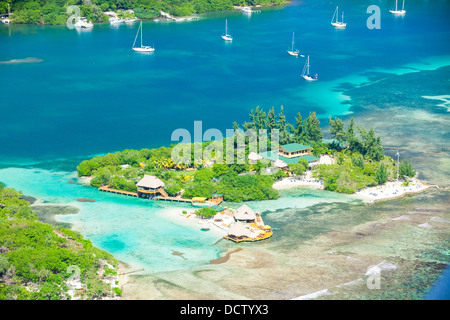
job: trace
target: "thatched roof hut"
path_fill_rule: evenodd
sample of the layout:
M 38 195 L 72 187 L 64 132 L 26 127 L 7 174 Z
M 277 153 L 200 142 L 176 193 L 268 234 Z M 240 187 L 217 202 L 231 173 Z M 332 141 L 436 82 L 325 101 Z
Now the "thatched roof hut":
M 248 205 L 245 204 L 243 205 L 234 211 L 234 218 L 238 221 L 252 222 L 256 220 L 256 215 L 255 211 L 251 209 Z
M 278 159 L 278 161 L 277 159 L 274 163 L 274 166 L 280 168 L 284 168 L 288 166 L 286 163 L 286 162 L 283 161 Z
M 227 232 L 229 236 L 240 237 L 250 237 L 251 235 L 251 231 L 247 228 L 246 228 L 244 224 L 240 222 L 235 222 L 228 230 L 228 232 Z
M 155 190 L 156 189 L 163 188 L 164 190 L 165 186 L 165 183 L 158 178 L 154 176 L 147 175 L 143 175 L 145 176 L 137 183 L 137 187 L 139 188 Z

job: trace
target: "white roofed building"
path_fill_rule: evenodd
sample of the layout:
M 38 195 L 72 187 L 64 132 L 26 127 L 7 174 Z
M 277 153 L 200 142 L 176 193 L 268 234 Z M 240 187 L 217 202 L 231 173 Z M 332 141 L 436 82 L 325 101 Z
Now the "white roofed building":
M 137 192 L 139 197 L 153 198 L 159 194 L 166 195 L 167 195 L 164 190 L 165 186 L 165 183 L 155 176 L 145 175 L 144 176 L 137 184 Z
M 257 216 L 254 210 L 249 207 L 248 205 L 244 204 L 233 212 L 234 218 L 236 221 L 246 223 L 252 223 L 256 221 L 257 217 Z

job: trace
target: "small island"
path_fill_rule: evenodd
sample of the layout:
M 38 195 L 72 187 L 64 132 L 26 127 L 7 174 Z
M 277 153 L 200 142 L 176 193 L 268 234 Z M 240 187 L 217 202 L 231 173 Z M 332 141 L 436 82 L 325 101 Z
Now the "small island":
M 236 212 L 219 207 L 222 202 L 240 202 L 276 199 L 279 197 L 278 189 L 301 186 L 312 187 L 342 193 L 359 195 L 370 200 L 394 197 L 410 192 L 421 191 L 428 187 L 413 178 L 417 175 L 411 164 L 406 158 L 401 163 L 385 155 L 380 138 L 376 136 L 374 131 L 355 124 L 352 117 L 347 125 L 339 118 L 329 119 L 329 138 L 325 139 L 315 112 L 311 112 L 304 120 L 299 112 L 293 125 L 287 121 L 282 107 L 277 114 L 273 108 L 266 112 L 258 107 L 249 113 L 249 121 L 242 124 L 244 130 L 254 129 L 258 133 L 265 129 L 269 137 L 273 128 L 279 131 L 279 146 L 266 151 L 251 152 L 249 146 L 249 138 L 245 137 L 245 155 L 243 163 L 238 163 L 239 155 L 239 148 L 233 148 L 234 163 L 220 163 L 221 154 L 217 147 L 222 147 L 226 150 L 227 146 L 236 146 L 238 137 L 241 133 L 239 124 L 233 124 L 236 135 L 222 140 L 188 144 L 188 149 L 192 151 L 201 146 L 203 158 L 199 161 L 193 161 L 188 163 L 173 161 L 172 152 L 176 145 L 151 149 L 134 150 L 130 149 L 82 161 L 77 167 L 79 177 L 87 178 L 90 185 L 102 191 L 110 192 L 158 201 L 172 201 L 190 204 L 194 207 L 204 207 L 194 213 L 205 219 L 205 209 L 208 208 L 208 218 L 217 215 L 234 217 L 235 226 L 227 223 L 227 231 L 236 231 L 240 236 L 233 237 L 225 236 L 229 239 L 249 238 L 249 234 L 244 232 L 242 223 L 236 217 Z M 261 223 L 253 231 L 262 235 L 269 234 Z

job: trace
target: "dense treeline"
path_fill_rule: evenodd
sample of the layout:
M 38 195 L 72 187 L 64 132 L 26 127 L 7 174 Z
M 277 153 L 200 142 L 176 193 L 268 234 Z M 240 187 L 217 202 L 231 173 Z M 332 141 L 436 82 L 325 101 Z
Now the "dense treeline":
M 273 107 L 266 113 L 262 108 L 257 107 L 249 113 L 249 117 L 250 121 L 243 124 L 243 129 L 245 130 L 254 129 L 257 133 L 262 129 L 266 129 L 270 136 L 272 130 L 277 129 L 279 133 L 279 144 L 286 144 L 295 142 L 314 146 L 322 144 L 323 135 L 320 128 L 320 122 L 315 112 L 310 112 L 307 118 L 303 119 L 300 111 L 295 118 L 295 125 L 288 122 L 285 115 L 283 106 L 281 106 L 280 110 L 277 114 Z M 235 130 L 239 129 L 239 125 L 235 122 L 233 126 Z
M 300 176 L 310 168 L 306 159 L 300 159 L 298 163 L 290 163 L 287 171 L 279 171 L 274 174 L 264 175 L 265 170 L 272 164 L 262 161 L 252 162 L 247 159 L 250 152 L 249 136 L 245 135 L 243 155 L 239 153 L 238 137 L 242 134 L 239 124 L 235 122 L 233 126 L 236 136 L 216 141 L 191 144 L 183 144 L 188 146 L 190 162 L 176 160 L 172 155 L 175 145 L 156 149 L 128 150 L 95 157 L 81 162 L 77 168 L 79 176 L 92 176 L 90 184 L 95 187 L 106 185 L 116 189 L 137 192 L 136 183 L 146 174 L 156 176 L 166 183 L 165 191 L 172 197 L 182 193 L 183 198 L 204 197 L 210 198 L 213 193 L 222 193 L 226 201 L 243 201 L 273 199 L 278 197 L 277 191 L 272 188 L 273 182 L 290 174 Z M 242 124 L 243 130 L 253 129 L 260 134 L 264 128 L 268 139 L 276 128 L 279 132 L 279 144 L 296 143 L 311 145 L 313 154 L 317 156 L 328 154 L 336 158 L 336 163 L 331 165 L 315 165 L 312 175 L 324 181 L 324 189 L 351 194 L 364 187 L 385 183 L 389 179 L 394 179 L 397 175 L 397 167 L 392 158 L 384 156 L 380 138 L 375 135 L 373 129 L 368 130 L 361 126 L 357 126 L 352 118 L 346 127 L 341 119 L 329 119 L 331 139 L 325 141 L 315 112 L 311 112 L 304 120 L 299 112 L 295 118 L 295 126 L 288 122 L 282 106 L 278 113 L 272 108 L 267 113 L 262 109 L 257 107 L 250 112 L 248 121 Z M 399 169 L 399 176 L 405 179 L 415 175 L 410 162 L 404 160 Z M 232 147 L 233 163 L 225 164 L 227 145 Z M 199 160 L 194 157 L 196 147 L 200 147 L 203 157 Z M 271 149 L 269 138 L 268 150 Z
M 332 120 L 330 116 L 329 121 L 331 134 L 334 139 L 331 147 L 334 151 L 334 155 L 336 159 L 336 163 L 331 165 L 318 165 L 313 168 L 313 175 L 318 178 L 323 180 L 325 190 L 335 191 L 343 193 L 354 193 L 358 190 L 368 186 L 373 186 L 386 183 L 390 179 L 396 179 L 397 175 L 397 164 L 393 159 L 384 155 L 380 137 L 376 136 L 372 128 L 368 130 L 355 124 L 352 117 L 349 122 L 346 128 L 344 122 L 338 118 Z M 405 185 L 408 185 L 408 177 L 414 177 L 416 173 L 411 164 L 408 160 L 404 160 L 398 167 L 398 176 L 405 180 Z
M 69 289 L 66 282 L 74 274 L 69 272 L 71 268 L 79 268 L 80 272 L 81 283 L 85 285 L 83 298 L 95 299 L 114 295 L 110 285 L 103 282 L 98 272 L 100 265 L 103 265 L 103 261 L 113 265 L 117 263 L 110 254 L 94 247 L 90 241 L 85 239 L 77 232 L 39 222 L 38 218 L 31 208 L 28 202 L 24 200 L 22 194 L 10 188 L 6 188 L 0 183 L 0 300 L 50 300 L 68 299 L 67 290 Z M 108 269 L 108 273 L 113 275 L 117 272 L 113 269 Z
M 193 14 L 198 14 L 208 12 L 228 10 L 232 10 L 234 5 L 276 5 L 284 3 L 287 0 L 93 0 L 89 1 L 83 0 L 10 0 L 6 1 L 0 1 L 0 14 L 7 13 L 8 8 L 7 4 L 10 4 L 12 15 L 11 19 L 14 23 L 47 24 L 64 24 L 68 18 L 72 13 L 67 13 L 67 7 L 71 5 L 76 5 L 80 7 L 80 15 L 95 23 L 100 22 L 108 22 L 108 16 L 104 15 L 104 12 L 109 11 L 124 12 L 118 10 L 126 10 L 130 9 L 134 10 L 135 17 L 143 19 L 147 19 L 160 16 L 160 11 L 167 12 L 175 16 L 187 16 Z
M 165 191 L 170 195 L 174 196 L 184 189 L 183 197 L 189 199 L 193 197 L 210 197 L 214 193 L 223 193 L 226 201 L 240 201 L 274 199 L 278 197 L 278 193 L 272 187 L 274 180 L 286 175 L 281 171 L 274 175 L 268 176 L 259 174 L 260 169 L 269 165 L 260 163 L 250 164 L 247 159 L 246 163 L 222 164 L 210 162 L 204 159 L 199 164 L 192 161 L 191 165 L 173 162 L 171 154 L 173 146 L 153 149 L 132 150 L 128 149 L 121 152 L 111 153 L 104 156 L 98 156 L 91 159 L 82 161 L 77 168 L 79 176 L 92 176 L 90 185 L 96 187 L 107 185 L 115 189 L 136 192 L 136 183 L 146 174 L 156 176 L 166 183 Z M 207 142 L 200 144 L 204 151 L 215 142 Z M 238 175 L 249 172 L 256 173 L 248 175 Z M 245 155 L 248 156 L 248 148 Z

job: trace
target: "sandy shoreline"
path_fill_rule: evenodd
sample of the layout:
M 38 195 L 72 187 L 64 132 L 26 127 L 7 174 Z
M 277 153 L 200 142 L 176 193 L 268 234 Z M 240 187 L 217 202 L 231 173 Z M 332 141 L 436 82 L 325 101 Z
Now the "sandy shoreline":
M 169 208 L 163 211 L 161 214 L 165 219 L 172 221 L 172 222 L 181 226 L 190 228 L 195 229 L 199 231 L 199 233 L 208 232 L 214 233 L 217 237 L 219 241 L 226 233 L 223 229 L 221 229 L 214 224 L 211 219 L 202 219 L 195 215 L 194 211 L 198 209 L 193 207 L 189 208 L 180 207 L 178 208 Z M 209 226 L 210 230 L 208 231 L 201 231 L 201 229 Z M 187 214 L 183 214 L 182 211 L 187 211 Z
M 293 177 L 285 178 L 281 180 L 277 181 L 273 184 L 273 188 L 277 190 L 290 189 L 290 188 L 301 187 L 308 187 L 316 189 L 320 189 L 323 190 L 323 182 L 313 177 L 312 176 L 310 171 L 299 177 Z
M 375 201 L 395 199 L 403 196 L 407 194 L 418 193 L 424 191 L 434 186 L 428 185 L 417 179 L 409 179 L 410 182 L 408 186 L 402 186 L 403 181 L 390 181 L 382 185 L 371 187 L 367 187 L 360 190 L 353 194 L 355 196 L 365 201 L 370 203 Z M 273 184 L 273 189 L 282 190 L 300 187 L 306 187 L 320 190 L 324 190 L 323 181 L 312 177 L 311 172 L 309 171 L 300 177 L 293 177 L 285 178 Z
M 367 187 L 354 194 L 370 202 L 381 200 L 386 200 L 395 199 L 403 196 L 407 194 L 423 192 L 425 190 L 426 190 L 432 186 L 427 185 L 416 179 L 411 179 L 409 186 L 403 186 L 401 181 L 390 181 L 382 185 L 371 187 Z

